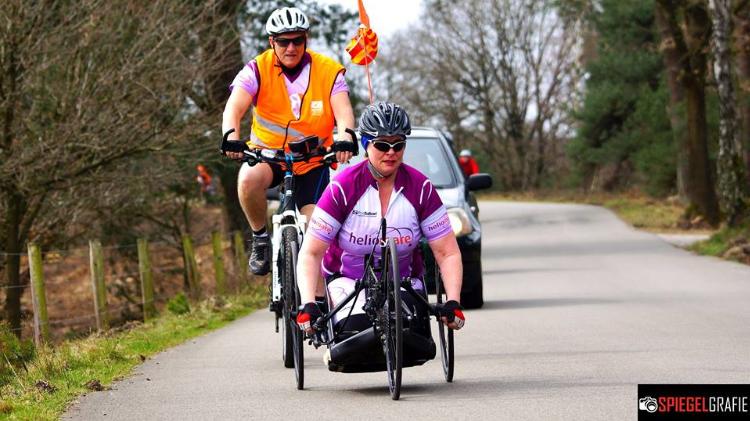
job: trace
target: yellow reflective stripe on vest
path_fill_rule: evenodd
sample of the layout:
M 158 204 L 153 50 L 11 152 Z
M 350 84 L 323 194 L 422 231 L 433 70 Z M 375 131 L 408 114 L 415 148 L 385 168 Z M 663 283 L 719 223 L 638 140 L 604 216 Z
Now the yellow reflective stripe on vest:
M 283 126 L 274 123 L 262 117 L 258 113 L 253 110 L 255 115 L 256 120 L 256 124 L 258 123 L 266 129 L 273 132 L 277 133 L 283 137 L 287 132 L 287 128 Z M 304 136 L 304 134 L 290 127 L 288 130 L 289 139 L 293 140 Z

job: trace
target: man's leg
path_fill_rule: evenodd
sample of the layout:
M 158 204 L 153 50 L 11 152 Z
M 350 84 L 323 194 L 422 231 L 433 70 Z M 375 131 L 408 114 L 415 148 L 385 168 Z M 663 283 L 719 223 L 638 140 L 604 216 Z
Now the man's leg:
M 297 177 L 295 183 L 297 190 L 297 205 L 301 213 L 306 216 L 308 226 L 316 204 L 322 193 L 329 183 L 330 176 L 329 170 L 327 166 L 321 166 L 307 173 Z M 325 282 L 321 274 L 319 275 L 315 293 L 316 297 L 325 297 Z
M 266 275 L 270 269 L 270 256 L 271 252 L 270 241 L 266 227 L 267 211 L 266 190 L 272 183 L 274 174 L 269 164 L 261 163 L 252 167 L 243 164 L 240 169 L 238 177 L 238 193 L 240 204 L 253 232 L 253 242 L 249 265 L 252 273 L 256 275 Z

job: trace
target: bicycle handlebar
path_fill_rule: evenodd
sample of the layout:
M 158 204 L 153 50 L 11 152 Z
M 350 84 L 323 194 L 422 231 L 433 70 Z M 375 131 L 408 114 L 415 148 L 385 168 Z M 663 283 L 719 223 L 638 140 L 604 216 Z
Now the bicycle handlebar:
M 344 146 L 338 146 L 339 142 L 335 142 L 329 153 L 324 147 L 319 147 L 312 151 L 299 153 L 299 155 L 288 157 L 284 151 L 272 149 L 250 149 L 246 143 L 240 140 L 232 141 L 228 140 L 228 136 L 236 130 L 232 128 L 223 135 L 219 150 L 222 155 L 226 155 L 226 152 L 238 152 L 244 154 L 242 161 L 248 163 L 251 167 L 260 162 L 285 163 L 289 160 L 292 162 L 302 162 L 307 161 L 315 157 L 323 156 L 323 162 L 327 165 L 335 163 L 337 158 L 335 156 L 338 151 L 351 151 L 354 155 L 358 155 L 358 149 L 357 136 L 355 131 L 349 128 L 344 129 L 352 136 L 353 147 L 348 145 Z M 319 139 L 317 136 L 310 136 L 301 140 L 300 143 L 312 142 L 318 143 Z

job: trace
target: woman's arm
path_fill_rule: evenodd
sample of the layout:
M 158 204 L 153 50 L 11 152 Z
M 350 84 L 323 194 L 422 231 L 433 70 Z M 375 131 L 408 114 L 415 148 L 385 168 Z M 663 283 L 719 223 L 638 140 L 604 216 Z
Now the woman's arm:
M 302 243 L 297 266 L 297 281 L 302 304 L 310 303 L 315 301 L 315 294 L 316 284 L 319 276 L 321 263 L 329 244 L 311 235 L 307 235 Z
M 463 272 L 461 254 L 455 236 L 451 235 L 447 235 L 428 243 L 431 249 L 440 270 L 447 296 L 447 300 L 453 300 L 460 303 L 460 294 L 463 276 Z

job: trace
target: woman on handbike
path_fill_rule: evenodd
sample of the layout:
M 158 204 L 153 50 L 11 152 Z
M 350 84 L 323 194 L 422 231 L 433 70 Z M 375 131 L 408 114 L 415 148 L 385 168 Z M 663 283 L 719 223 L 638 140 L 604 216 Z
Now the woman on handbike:
M 462 280 L 462 264 L 460 252 L 445 208 L 430 180 L 416 169 L 402 162 L 407 138 L 412 130 L 407 113 L 396 104 L 379 102 L 366 108 L 359 121 L 359 129 L 366 159 L 362 162 L 346 169 L 336 176 L 322 195 L 312 216 L 299 256 L 297 271 L 301 302 L 305 305 L 297 316 L 297 322 L 308 335 L 313 333 L 313 324 L 322 314 L 315 295 L 316 281 L 321 273 L 326 280 L 331 309 L 354 291 L 357 280 L 363 276 L 366 255 L 372 252 L 374 244 L 380 241 L 381 217 L 387 219 L 387 237 L 395 240 L 401 276 L 410 276 L 412 288 L 426 297 L 427 292 L 421 277 L 424 269 L 419 244 L 422 237 L 428 242 L 442 275 L 447 301 L 441 308 L 442 321 L 451 329 L 460 329 L 466 322 L 459 303 Z M 333 316 L 334 327 L 345 325 L 347 330 L 361 331 L 369 327 L 370 322 L 364 311 L 364 290 Z M 403 303 L 414 311 L 418 310 L 417 302 L 402 290 Z M 429 326 L 426 322 L 421 332 L 431 341 Z

